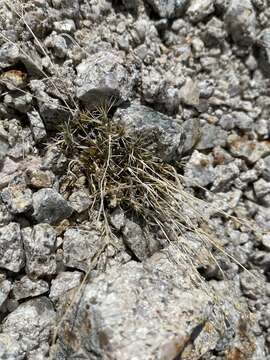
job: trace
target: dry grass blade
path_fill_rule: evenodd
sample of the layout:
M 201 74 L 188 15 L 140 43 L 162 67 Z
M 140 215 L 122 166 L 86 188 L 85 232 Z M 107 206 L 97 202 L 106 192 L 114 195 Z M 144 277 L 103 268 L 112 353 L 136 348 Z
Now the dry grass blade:
M 79 173 L 83 174 L 86 178 L 90 195 L 94 201 L 89 213 L 89 217 L 93 224 L 103 223 L 103 232 L 107 245 L 114 245 L 114 231 L 108 220 L 110 214 L 115 208 L 120 207 L 124 210 L 127 216 L 140 223 L 145 232 L 159 232 L 162 237 L 175 251 L 180 256 L 181 260 L 190 263 L 190 274 L 197 286 L 204 287 L 203 281 L 197 270 L 194 256 L 199 256 L 194 249 L 188 247 L 188 243 L 182 241 L 187 232 L 192 232 L 207 250 L 211 259 L 219 265 L 211 251 L 213 247 L 244 268 L 239 261 L 227 253 L 212 233 L 200 228 L 201 223 L 208 224 L 209 220 L 200 209 L 201 200 L 188 193 L 184 188 L 183 178 L 172 165 L 164 162 L 148 150 L 149 140 L 142 135 L 133 138 L 125 129 L 111 120 L 108 115 L 110 109 L 113 104 L 102 106 L 93 114 L 83 113 L 69 121 L 64 125 L 54 141 L 69 160 L 69 170 L 65 178 L 72 177 Z M 98 260 L 97 256 L 86 273 L 83 282 L 77 291 L 69 308 L 73 305 L 82 289 L 91 270 Z M 53 343 L 57 338 L 57 333 L 66 316 L 67 312 L 62 318 L 55 331 Z M 67 193 L 72 193 L 74 183 L 70 180 L 70 186 L 66 187 Z

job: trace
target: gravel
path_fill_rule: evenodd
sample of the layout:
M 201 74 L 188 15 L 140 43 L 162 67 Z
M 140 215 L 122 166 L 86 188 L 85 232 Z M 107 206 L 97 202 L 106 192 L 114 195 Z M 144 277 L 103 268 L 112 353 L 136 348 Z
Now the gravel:
M 0 194 L 0 358 L 11 360 L 67 359 L 72 357 L 98 359 L 216 360 L 227 359 L 270 360 L 269 287 L 270 271 L 270 128 L 269 124 L 270 112 L 269 80 L 270 74 L 270 14 L 268 0 L 124 0 L 120 1 L 90 0 L 15 1 L 11 6 L 0 0 Z M 180 186 L 186 190 L 189 198 L 193 195 L 200 198 L 198 205 L 206 223 L 193 212 L 181 229 L 164 216 L 158 215 L 159 227 L 149 232 L 144 219 L 119 206 L 115 197 L 103 205 L 109 210 L 104 232 L 102 207 L 91 223 L 88 215 L 95 207 L 95 197 L 90 196 L 87 180 L 78 162 L 74 168 L 70 162 L 72 151 L 64 153 L 56 144 L 58 131 L 69 124 L 79 113 L 95 110 L 97 105 L 105 106 L 109 102 L 111 106 L 109 113 L 110 120 L 124 127 L 134 139 L 143 136 L 149 140 L 148 149 L 163 162 L 171 162 L 183 177 Z M 57 342 L 52 344 L 53 330 L 66 311 L 65 321 L 60 324 Z M 201 232 L 195 238 L 184 226 L 200 228 Z M 202 235 L 210 229 L 215 234 L 209 244 Z M 77 299 L 73 300 L 85 274 L 90 271 Z M 182 196 L 184 218 L 191 212 Z M 92 154 L 88 160 L 94 167 L 97 160 Z M 164 234 L 163 226 L 172 228 L 170 234 Z

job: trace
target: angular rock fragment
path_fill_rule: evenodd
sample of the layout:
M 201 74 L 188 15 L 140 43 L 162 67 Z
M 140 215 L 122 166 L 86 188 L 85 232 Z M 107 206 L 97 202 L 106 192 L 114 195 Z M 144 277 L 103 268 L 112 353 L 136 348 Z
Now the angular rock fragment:
M 63 301 L 63 299 L 67 299 L 69 295 L 69 294 L 73 294 L 73 290 L 77 288 L 80 285 L 83 275 L 84 274 L 78 271 L 68 272 L 70 271 L 66 271 L 58 274 L 56 278 L 52 281 L 51 288 L 49 296 L 55 305 L 60 305 Z
M 266 250 L 267 251 L 269 252 L 270 250 L 270 234 L 265 234 L 262 236 L 262 240 L 261 241 L 263 246 Z
M 20 226 L 16 223 L 11 223 L 5 226 L 0 227 L 0 267 L 14 272 L 18 272 L 24 265 L 24 254 L 23 245 L 21 237 Z
M 55 174 L 62 174 L 63 172 L 66 168 L 68 161 L 66 157 L 61 151 L 58 146 L 54 145 L 50 145 L 52 146 L 49 146 L 42 160 L 42 169 L 48 170 L 52 170 Z
M 241 137 L 235 134 L 231 134 L 227 139 L 229 146 L 230 151 L 232 155 L 242 158 L 248 162 L 252 164 L 256 162 L 265 156 L 270 154 L 270 144 L 268 141 L 264 141 L 248 140 Z
M 213 183 L 213 185 L 211 189 L 213 191 L 224 191 L 229 190 L 235 180 L 240 174 L 242 162 L 242 160 L 238 159 L 236 159 L 236 160 L 225 165 L 219 165 L 215 167 L 215 179 Z
M 44 297 L 41 298 L 30 300 L 19 305 L 20 306 L 6 317 L 2 325 L 2 336 L 8 336 L 15 337 L 20 348 L 24 353 L 25 357 L 35 359 L 33 358 L 40 359 L 45 358 L 48 352 L 50 335 L 54 324 L 55 313 L 51 301 Z M 36 357 L 32 356 L 35 351 Z M 0 339 L 0 345 L 1 343 L 1 337 Z
M 64 19 L 66 20 L 58 21 L 54 22 L 54 28 L 57 32 L 62 33 L 71 33 L 75 32 L 76 28 L 75 22 L 71 19 Z
M 55 253 L 56 249 L 56 232 L 53 227 L 48 224 L 38 224 L 31 229 L 30 227 L 22 229 L 22 235 L 23 241 L 26 257 L 26 270 L 27 274 L 31 275 L 36 278 L 44 276 L 52 275 L 56 273 L 56 257 Z
M 45 127 L 41 118 L 39 114 L 36 110 L 33 110 L 27 113 L 30 124 L 31 131 L 36 144 L 37 144 L 45 140 L 47 135 Z
M 179 62 L 171 69 L 165 72 L 161 70 L 154 67 L 144 67 L 142 70 L 141 80 L 142 98 L 147 104 L 153 104 L 157 110 L 163 112 L 166 110 L 167 113 L 172 114 L 176 113 L 179 109 L 180 100 L 179 91 L 179 87 L 181 87 L 185 81 L 184 77 L 182 73 L 182 66 Z M 140 54 L 138 51 L 138 57 Z M 148 51 L 147 47 L 145 50 Z
M 124 241 L 124 242 L 127 246 L 134 254 L 138 259 L 142 261 L 148 257 L 149 256 L 149 252 L 148 248 L 147 239 L 144 234 L 141 227 L 137 224 L 132 221 L 128 220 L 127 220 L 123 229 Z
M 157 155 L 163 159 L 168 161 L 179 158 L 185 137 L 184 133 L 180 125 L 173 119 L 161 113 L 157 112 L 146 106 L 136 104 L 132 104 L 129 108 L 118 108 L 114 116 L 113 120 L 125 127 L 127 132 L 135 135 L 136 136 L 144 136 L 149 142 L 149 148 Z
M 2 201 L 0 198 L 0 226 L 6 225 L 10 223 L 12 221 L 13 217 L 13 216 L 8 210 L 6 206 Z
M 53 3 L 56 8 L 61 12 L 63 18 L 72 18 L 76 19 L 79 15 L 80 5 L 78 0 L 60 0 L 62 1 L 53 0 Z
M 200 130 L 200 140 L 197 145 L 196 148 L 199 150 L 205 150 L 213 148 L 217 146 L 225 146 L 226 142 L 227 134 L 227 132 L 222 129 L 218 126 L 216 126 L 212 124 L 205 124 Z
M 1 191 L 1 197 L 3 201 L 6 205 L 9 211 L 14 214 L 20 214 L 24 213 L 28 211 L 32 208 L 32 191 L 24 186 L 23 184 L 13 184 Z
M 83 190 L 78 190 L 80 191 L 75 191 L 71 194 L 69 198 L 69 202 L 71 206 L 76 212 L 81 213 L 89 208 L 92 202 L 89 193 Z
M 179 95 L 181 100 L 185 105 L 194 106 L 198 106 L 199 104 L 199 100 L 200 92 L 198 87 L 195 80 L 194 82 L 189 76 L 186 80 L 185 84 L 181 87 Z
M 243 112 L 234 112 L 232 113 L 233 121 L 234 125 L 238 128 L 242 130 L 251 130 L 253 125 L 253 119 L 245 113 Z
M 32 98 L 31 94 L 23 94 L 19 91 L 15 91 L 4 96 L 4 105 L 5 103 L 8 108 L 11 108 L 18 111 L 22 113 L 26 113 L 30 110 L 32 102 Z
M 42 63 L 41 59 L 34 46 L 28 41 L 27 43 L 22 43 L 19 45 L 9 42 L 3 44 L 0 48 L 0 68 L 6 68 L 21 62 L 23 63 L 29 75 L 39 77 L 42 75 Z
M 200 21 L 207 17 L 209 15 L 214 12 L 214 5 L 215 1 L 213 0 L 191 0 L 190 4 L 187 10 L 187 14 L 190 20 L 195 23 Z
M 205 31 L 203 34 L 203 38 L 205 43 L 210 46 L 212 45 L 221 44 L 223 43 L 226 36 L 226 32 L 224 29 L 224 22 L 219 19 L 215 17 L 213 17 L 207 24 Z
M 14 281 L 12 292 L 15 299 L 18 300 L 34 297 L 45 293 L 49 290 L 49 286 L 47 282 L 43 280 L 31 280 L 28 276 L 24 276 L 19 280 Z
M 54 176 L 52 172 L 48 171 L 44 171 L 39 169 L 36 169 L 28 168 L 25 173 L 26 183 L 30 186 L 36 189 L 47 188 L 51 187 L 53 183 Z
M 179 17 L 184 11 L 188 2 L 188 0 L 147 0 L 147 1 L 158 15 L 163 18 L 172 18 Z
M 263 179 L 260 179 L 253 184 L 254 188 L 254 190 L 255 194 L 258 199 L 263 199 L 266 195 L 270 193 L 270 182 Z
M 18 174 L 19 164 L 7 156 L 6 156 L 1 169 L 0 178 L 0 189 L 2 189 L 9 185 L 15 178 Z M 1 147 L 1 143 L 0 145 Z M 1 157 L 1 153 L 0 155 Z
M 121 208 L 117 208 L 111 215 L 110 217 L 110 221 L 111 223 L 114 227 L 116 229 L 119 231 L 124 227 L 127 219 L 126 218 L 125 213 Z
M 75 268 L 83 271 L 87 271 L 91 265 L 94 260 L 94 257 L 100 255 L 105 244 L 104 240 L 98 232 L 94 230 L 72 229 L 68 229 L 64 235 L 63 249 L 64 253 L 64 264 L 69 267 Z
M 217 346 L 224 337 L 229 338 L 225 345 L 229 347 L 231 331 L 225 325 L 225 320 L 222 310 L 215 305 L 209 288 L 209 293 L 194 286 L 189 264 L 179 261 L 177 255 L 174 263 L 165 251 L 154 255 L 143 264 L 132 261 L 122 266 L 112 268 L 104 274 L 94 278 L 92 282 L 86 286 L 75 311 L 69 311 L 67 322 L 59 330 L 59 341 L 52 351 L 53 359 L 64 358 L 80 353 L 86 358 L 90 358 L 93 351 L 105 359 L 110 357 L 117 360 L 144 359 L 169 360 L 174 359 L 181 354 L 182 359 L 198 359 L 209 351 Z M 243 307 L 235 307 L 227 301 L 227 297 L 222 297 L 223 307 L 230 319 L 226 318 L 226 324 L 230 323 L 235 332 L 241 321 L 241 311 L 245 311 Z M 248 357 L 248 349 L 243 351 Z M 72 338 L 68 336 L 72 332 Z
M 197 184 L 201 186 L 206 186 L 210 184 L 214 181 L 215 177 L 215 172 L 213 166 L 213 159 L 211 155 L 205 155 L 195 150 L 192 155 L 189 161 L 186 165 L 185 170 L 185 177 L 189 179 L 190 179 L 191 184 Z
M 252 45 L 255 39 L 256 35 L 256 14 L 252 4 L 251 0 L 234 0 L 230 2 L 230 5 L 225 15 L 224 20 L 227 30 L 234 40 L 238 45 L 243 47 Z
M 57 57 L 61 59 L 66 57 L 68 49 L 67 43 L 65 38 L 64 36 L 55 34 L 55 32 L 52 33 L 52 34 L 45 39 L 44 43 L 47 48 L 52 50 L 53 54 Z
M 200 123 L 198 119 L 189 119 L 183 123 L 183 131 L 185 135 L 185 139 L 181 153 L 184 154 L 188 153 L 191 150 L 197 145 L 201 137 L 201 128 Z
M 0 311 L 1 313 L 1 308 L 6 299 L 7 299 L 10 292 L 12 288 L 12 284 L 11 281 L 7 280 L 3 274 L 0 274 Z M 0 353 L 1 355 L 1 351 L 0 349 Z M 1 345 L 0 347 L 1 349 Z
M 126 101 L 131 95 L 133 87 L 133 79 L 123 64 L 123 60 L 117 55 L 111 52 L 105 52 L 103 51 L 89 57 L 77 67 L 77 77 L 76 81 L 77 89 L 77 96 L 89 110 L 94 110 L 97 106 L 101 106 L 108 102 Z
M 47 95 L 44 99 L 43 101 L 39 101 L 39 113 L 45 125 L 46 129 L 51 130 L 56 130 L 63 122 L 68 120 L 70 116 L 70 114 L 67 108 L 61 104 L 60 100 L 52 98 Z
M 72 214 L 73 210 L 69 204 L 58 192 L 53 189 L 49 188 L 44 188 L 34 193 L 33 198 L 34 217 L 37 222 L 43 223 L 43 222 L 51 224 L 55 224 L 68 217 Z

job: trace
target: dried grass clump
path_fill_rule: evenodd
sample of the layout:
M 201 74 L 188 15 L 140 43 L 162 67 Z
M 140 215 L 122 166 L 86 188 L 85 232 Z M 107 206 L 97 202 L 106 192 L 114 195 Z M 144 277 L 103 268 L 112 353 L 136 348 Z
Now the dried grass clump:
M 89 219 L 93 224 L 102 223 L 104 235 L 108 244 L 113 244 L 114 230 L 109 221 L 110 215 L 115 208 L 120 207 L 124 210 L 127 216 L 138 222 L 146 232 L 159 233 L 168 243 L 173 244 L 177 251 L 180 251 L 184 261 L 189 261 L 197 276 L 195 256 L 200 258 L 200 254 L 194 254 L 194 248 L 189 247 L 188 241 L 183 241 L 186 231 L 196 233 L 196 239 L 207 249 L 209 257 L 215 261 L 211 251 L 213 247 L 225 253 L 209 229 L 209 219 L 202 210 L 207 204 L 189 193 L 184 187 L 184 181 L 176 166 L 165 162 L 153 154 L 149 149 L 149 139 L 143 135 L 133 136 L 122 126 L 114 122 L 109 116 L 111 106 L 102 106 L 92 113 L 81 113 L 76 117 L 64 124 L 56 139 L 56 143 L 69 160 L 68 171 L 63 182 L 65 183 L 65 192 L 72 193 L 75 184 L 79 176 L 83 175 L 86 179 L 86 183 L 92 200 L 92 206 L 89 212 Z

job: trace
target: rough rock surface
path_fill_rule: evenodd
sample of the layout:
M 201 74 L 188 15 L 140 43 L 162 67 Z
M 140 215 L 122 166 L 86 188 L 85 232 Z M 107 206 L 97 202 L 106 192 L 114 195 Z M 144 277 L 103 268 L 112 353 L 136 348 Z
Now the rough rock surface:
M 114 268 L 106 274 L 101 275 L 95 279 L 85 289 L 76 312 L 71 315 L 59 335 L 60 342 L 55 347 L 54 359 L 72 356 L 76 353 L 87 358 L 95 354 L 93 358 L 136 359 L 172 359 L 183 354 L 184 359 L 198 358 L 214 347 L 225 336 L 229 336 L 229 329 L 226 329 L 224 315 L 218 312 L 213 300 L 206 292 L 193 286 L 189 273 L 187 264 L 172 264 L 166 253 L 157 253 L 142 265 L 132 261 L 122 267 L 120 273 L 118 268 Z M 230 309 L 229 317 L 236 327 L 240 325 L 239 313 L 225 299 L 224 306 Z M 71 341 L 69 334 L 71 325 L 74 330 L 74 336 Z M 250 348 L 243 351 L 249 356 Z
M 4 354 L 11 350 L 13 355 L 21 350 L 24 355 L 30 359 L 45 357 L 48 352 L 51 327 L 53 325 L 55 314 L 51 301 L 44 297 L 28 301 L 22 304 L 15 310 L 11 314 L 7 316 L 2 325 L 2 342 L 6 338 L 11 337 L 12 340 L 13 336 L 16 340 L 14 344 L 11 341 L 12 347 L 7 344 L 4 345 Z
M 14 272 L 18 272 L 24 265 L 24 253 L 22 241 L 21 236 L 20 225 L 12 222 L 7 225 L 0 228 L 0 267 Z
M 26 257 L 26 269 L 27 273 L 36 277 L 51 275 L 56 273 L 56 258 L 55 254 L 56 246 L 56 233 L 54 229 L 48 224 L 38 224 L 32 228 L 28 227 L 23 229 L 22 232 L 23 241 Z
M 188 2 L 187 0 L 147 0 L 147 1 L 152 7 L 155 12 L 162 18 L 174 18 L 180 16 L 185 8 Z
M 42 280 L 40 280 L 34 281 L 29 278 L 30 277 L 24 276 L 19 280 L 15 281 L 12 290 L 12 292 L 16 300 L 20 300 L 23 299 L 37 296 L 45 293 L 49 290 L 49 286 L 47 282 Z
M 149 138 L 149 147 L 158 155 L 167 160 L 179 157 L 184 141 L 184 134 L 180 125 L 175 121 L 169 117 L 154 111 L 150 107 L 134 104 L 129 107 L 117 110 L 114 117 L 114 122 L 124 125 L 131 134 L 140 135 Z
M 104 246 L 104 241 L 100 234 L 94 230 L 90 231 L 78 229 L 68 229 L 65 233 L 63 242 L 64 262 L 66 266 L 80 270 L 87 271 L 91 264 L 95 256 L 97 256 Z
M 44 222 L 51 224 L 54 224 L 68 217 L 72 214 L 73 210 L 66 200 L 56 191 L 50 188 L 43 188 L 35 193 L 33 196 L 33 205 L 34 213 L 33 215 L 36 221 L 41 223 Z
M 58 322 L 67 310 L 66 319 L 74 320 L 74 328 L 66 321 L 61 324 L 58 343 L 55 348 L 57 360 L 74 357 L 97 359 L 117 359 L 248 360 L 270 360 L 270 241 L 270 97 L 269 88 L 270 66 L 270 0 L 44 0 L 12 1 L 0 0 L 0 312 L 0 359 L 17 360 L 48 360 L 54 329 L 54 314 Z M 108 209 L 107 230 L 103 231 L 103 213 L 92 214 L 98 221 L 90 222 L 89 214 L 95 207 L 95 196 L 90 197 L 88 182 L 78 163 L 71 164 L 72 151 L 63 152 L 58 133 L 65 129 L 66 140 L 73 141 L 72 121 L 82 112 L 94 110 L 96 105 L 109 106 L 109 119 L 124 124 L 132 137 L 146 136 L 148 148 L 166 162 L 172 163 L 182 177 L 179 185 L 188 193 L 182 197 L 185 223 L 181 229 L 165 216 L 157 217 L 161 224 L 172 224 L 166 238 L 161 227 L 148 232 L 143 220 L 132 215 L 127 207 L 120 208 L 114 198 L 104 206 Z M 91 270 L 76 301 L 78 311 L 69 311 L 68 307 L 88 270 Z M 196 215 L 186 204 L 192 196 L 199 197 Z M 210 242 L 201 235 L 209 230 L 215 234 Z M 202 232 L 196 236 L 185 228 L 186 224 Z M 170 262 L 158 252 L 161 248 L 168 251 Z M 177 267 L 173 261 L 177 254 L 182 256 Z M 93 155 L 89 161 L 95 167 L 97 159 Z M 228 314 L 224 327 L 223 312 Z M 198 272 L 194 282 L 189 279 Z M 177 204 L 170 201 L 171 210 Z
M 107 101 L 125 101 L 130 97 L 133 85 L 131 78 L 123 63 L 123 60 L 116 55 L 110 52 L 101 52 L 92 56 L 87 59 L 77 67 L 77 77 L 76 81 L 77 87 L 77 96 L 85 105 L 89 109 L 95 109 L 95 107 L 103 105 Z

